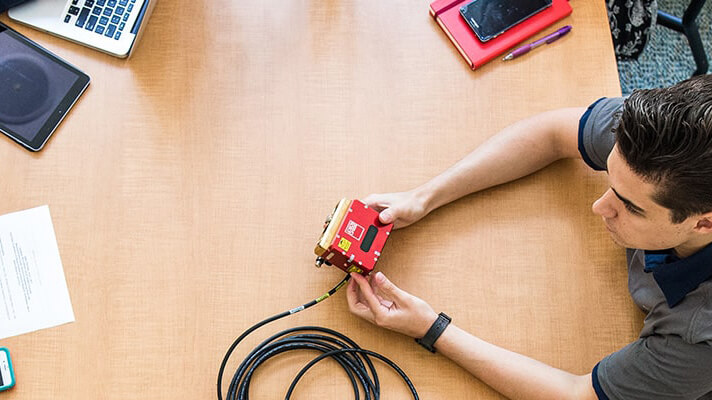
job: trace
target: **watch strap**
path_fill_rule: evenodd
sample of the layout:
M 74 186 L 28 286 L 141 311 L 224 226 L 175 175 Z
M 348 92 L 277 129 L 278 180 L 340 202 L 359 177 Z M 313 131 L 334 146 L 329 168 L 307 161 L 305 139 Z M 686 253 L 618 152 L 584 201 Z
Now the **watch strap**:
M 451 318 L 445 314 L 441 312 L 435 322 L 431 326 L 423 338 L 417 339 L 416 337 L 415 341 L 429 351 L 435 354 L 434 344 L 441 335 L 446 328 L 451 322 Z

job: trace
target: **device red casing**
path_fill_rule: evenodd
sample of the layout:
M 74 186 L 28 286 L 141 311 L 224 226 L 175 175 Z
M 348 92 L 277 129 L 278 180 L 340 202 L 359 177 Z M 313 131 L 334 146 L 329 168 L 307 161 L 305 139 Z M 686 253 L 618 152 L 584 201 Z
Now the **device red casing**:
M 358 200 L 353 200 L 342 205 L 343 199 L 335 210 L 331 220 L 327 224 L 325 235 L 329 233 L 329 224 L 340 224 L 334 235 L 332 230 L 333 237 L 323 237 L 314 252 L 326 262 L 335 266 L 346 272 L 357 272 L 366 276 L 374 269 L 392 229 L 393 224 L 382 224 L 379 219 L 379 213 Z M 343 211 L 339 212 L 340 207 L 344 207 Z

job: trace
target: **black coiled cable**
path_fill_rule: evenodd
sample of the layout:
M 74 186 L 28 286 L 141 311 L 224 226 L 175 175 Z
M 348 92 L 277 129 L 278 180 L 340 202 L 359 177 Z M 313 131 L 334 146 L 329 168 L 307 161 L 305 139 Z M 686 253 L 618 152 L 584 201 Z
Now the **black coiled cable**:
M 226 400 L 248 400 L 251 379 L 256 369 L 263 363 L 272 357 L 287 351 L 298 350 L 308 350 L 317 351 L 321 354 L 308 363 L 296 376 L 288 389 L 285 400 L 289 400 L 299 380 L 313 365 L 326 358 L 331 358 L 340 364 L 350 379 L 356 400 L 360 400 L 360 389 L 364 391 L 366 400 L 378 400 L 380 396 L 380 385 L 376 371 L 369 357 L 377 358 L 395 370 L 407 385 L 415 400 L 419 399 L 416 390 L 407 375 L 393 362 L 380 354 L 360 348 L 356 343 L 343 334 L 330 329 L 313 326 L 305 326 L 285 330 L 274 335 L 259 344 L 242 362 L 236 371 L 228 388 Z M 268 318 L 254 325 L 241 334 L 229 348 L 221 364 L 217 379 L 217 399 L 222 400 L 222 379 L 227 362 L 237 345 L 247 336 L 255 330 L 266 324 L 311 307 L 329 297 L 346 284 L 350 277 L 348 274 L 342 281 L 324 295 L 301 306 Z

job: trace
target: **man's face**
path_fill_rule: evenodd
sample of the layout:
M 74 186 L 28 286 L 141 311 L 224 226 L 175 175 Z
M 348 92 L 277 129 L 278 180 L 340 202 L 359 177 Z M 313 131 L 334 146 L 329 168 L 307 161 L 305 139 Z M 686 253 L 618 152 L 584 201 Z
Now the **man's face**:
M 693 236 L 693 230 L 697 223 L 697 219 L 691 217 L 679 224 L 672 223 L 670 219 L 670 210 L 659 205 L 652 200 L 655 189 L 654 185 L 643 180 L 630 169 L 615 146 L 607 160 L 609 188 L 592 206 L 593 212 L 601 216 L 614 241 L 623 247 L 650 250 L 661 250 L 677 247 L 691 240 Z

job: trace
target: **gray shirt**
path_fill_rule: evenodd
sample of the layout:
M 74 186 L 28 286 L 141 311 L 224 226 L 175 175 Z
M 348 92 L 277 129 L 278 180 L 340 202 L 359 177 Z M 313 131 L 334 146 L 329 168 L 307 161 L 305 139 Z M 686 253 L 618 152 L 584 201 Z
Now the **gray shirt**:
M 634 303 L 647 314 L 639 338 L 622 349 L 607 356 L 594 367 L 592 375 L 593 387 L 600 399 L 697 399 L 712 400 L 712 244 L 689 257 L 680 260 L 670 251 L 646 251 L 628 248 L 628 286 Z M 624 98 L 604 98 L 593 104 L 582 117 L 579 126 L 579 150 L 587 164 L 598 170 L 605 170 L 607 158 L 615 142 L 615 132 Z

